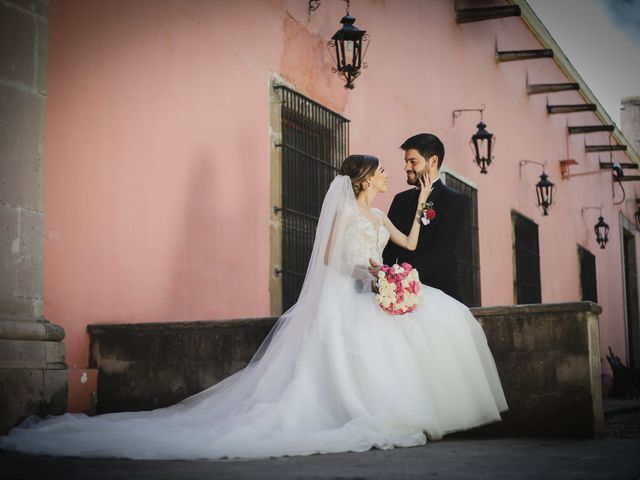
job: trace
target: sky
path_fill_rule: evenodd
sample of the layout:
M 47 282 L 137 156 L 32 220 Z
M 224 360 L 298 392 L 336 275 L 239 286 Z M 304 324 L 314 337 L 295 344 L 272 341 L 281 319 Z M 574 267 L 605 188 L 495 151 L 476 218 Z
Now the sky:
M 620 128 L 620 99 L 630 96 L 640 96 L 640 0 L 526 0 L 541 20 L 612 119 Z

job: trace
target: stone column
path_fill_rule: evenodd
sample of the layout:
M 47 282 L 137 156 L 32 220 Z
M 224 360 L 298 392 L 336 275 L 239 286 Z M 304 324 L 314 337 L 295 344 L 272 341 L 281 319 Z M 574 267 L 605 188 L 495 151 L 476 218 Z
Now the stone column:
M 621 128 L 625 138 L 629 141 L 636 152 L 640 153 L 640 96 L 632 96 L 621 99 L 622 108 L 621 113 Z
M 45 130 L 49 1 L 45 0 L 1 0 L 0 5 L 0 263 L 2 273 L 0 277 L 0 432 L 5 431 L 30 414 L 63 413 L 66 409 L 66 367 L 64 360 L 63 330 L 45 321 L 43 307 L 43 263 L 45 206 L 44 202 Z

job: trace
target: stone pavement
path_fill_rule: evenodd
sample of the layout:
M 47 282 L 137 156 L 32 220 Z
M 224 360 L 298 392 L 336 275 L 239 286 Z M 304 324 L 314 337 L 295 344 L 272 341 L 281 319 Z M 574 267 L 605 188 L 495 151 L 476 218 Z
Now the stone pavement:
M 640 439 L 640 399 L 635 399 L 624 398 L 620 399 L 606 399 L 604 402 L 605 426 L 605 437 L 621 438 Z
M 53 479 L 119 479 L 124 478 L 149 479 L 214 479 L 218 480 L 233 479 L 431 479 L 556 479 L 560 480 L 583 479 L 640 479 L 640 439 L 611 438 L 582 440 L 552 439 L 504 439 L 461 439 L 433 442 L 425 446 L 384 451 L 377 450 L 361 453 L 350 453 L 244 461 L 139 461 L 108 459 L 56 458 L 40 456 L 29 456 L 0 452 L 0 477 L 6 479 L 42 478 Z
M 481 439 L 471 438 L 452 438 L 422 446 L 385 451 L 375 450 L 367 452 L 251 460 L 195 461 L 139 461 L 116 459 L 57 458 L 44 456 L 30 456 L 0 451 L 0 476 L 3 480 L 39 478 L 54 479 L 113 480 L 130 478 L 156 480 L 225 479 L 293 479 L 297 480 L 318 479 L 364 480 L 369 479 L 536 479 L 551 479 L 566 480 L 583 479 L 640 480 L 640 400 L 635 399 L 605 400 L 606 427 L 606 439 L 554 439 L 520 438 Z

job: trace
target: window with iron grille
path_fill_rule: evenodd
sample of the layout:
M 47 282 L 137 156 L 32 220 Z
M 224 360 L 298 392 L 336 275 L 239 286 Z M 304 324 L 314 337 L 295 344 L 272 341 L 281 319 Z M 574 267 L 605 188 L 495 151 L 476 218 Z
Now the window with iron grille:
M 515 295 L 517 304 L 541 303 L 540 259 L 539 254 L 539 247 L 538 228 L 537 224 L 516 212 L 512 212 L 513 233 L 513 243 L 515 267 Z
M 581 297 L 582 301 L 591 301 L 595 303 L 598 303 L 597 292 L 596 267 L 595 256 L 582 246 L 578 245 L 578 253 L 580 265 L 580 275 Z
M 465 215 L 462 228 L 463 230 L 458 249 L 458 269 L 460 281 L 461 301 L 468 306 L 481 306 L 479 243 L 477 197 L 477 190 L 447 172 L 444 176 L 444 184 L 463 194 L 465 201 Z
M 640 369 L 640 309 L 638 295 L 638 286 L 635 233 L 623 227 L 623 234 L 622 243 L 624 259 L 625 292 L 626 302 L 627 342 L 628 350 L 628 365 L 633 368 Z
M 283 309 L 287 310 L 297 301 L 312 251 L 316 228 L 323 200 L 330 184 L 339 171 L 339 167 L 348 153 L 348 120 L 314 101 L 284 86 L 274 86 L 281 100 L 282 143 L 278 145 L 281 149 L 281 177 L 282 203 L 280 208 L 282 216 L 282 275 Z

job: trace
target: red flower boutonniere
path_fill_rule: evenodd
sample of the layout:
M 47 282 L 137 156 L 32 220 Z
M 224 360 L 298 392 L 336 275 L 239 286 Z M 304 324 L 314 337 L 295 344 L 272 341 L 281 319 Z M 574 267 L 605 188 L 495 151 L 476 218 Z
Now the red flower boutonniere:
M 425 226 L 430 224 L 429 223 L 436 218 L 436 212 L 433 206 L 433 202 L 425 202 L 421 209 L 420 220 Z

